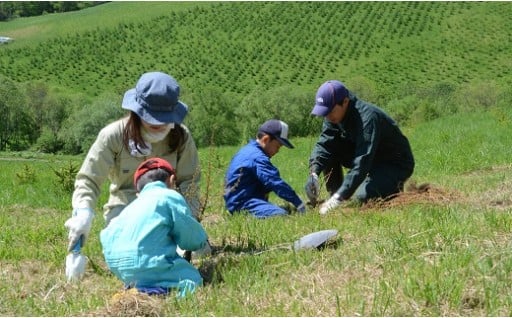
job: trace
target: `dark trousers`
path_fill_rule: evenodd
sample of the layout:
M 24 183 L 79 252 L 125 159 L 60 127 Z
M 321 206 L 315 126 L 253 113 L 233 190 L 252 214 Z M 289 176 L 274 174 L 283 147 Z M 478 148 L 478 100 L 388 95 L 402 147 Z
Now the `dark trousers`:
M 374 164 L 365 179 L 357 189 L 354 195 L 357 200 L 364 202 L 376 198 L 387 198 L 404 190 L 404 182 L 412 175 L 413 168 L 405 168 L 395 164 L 383 162 Z M 327 191 L 332 195 L 341 187 L 344 178 L 343 167 L 347 167 L 346 161 L 344 165 L 340 160 L 331 160 L 323 172 Z

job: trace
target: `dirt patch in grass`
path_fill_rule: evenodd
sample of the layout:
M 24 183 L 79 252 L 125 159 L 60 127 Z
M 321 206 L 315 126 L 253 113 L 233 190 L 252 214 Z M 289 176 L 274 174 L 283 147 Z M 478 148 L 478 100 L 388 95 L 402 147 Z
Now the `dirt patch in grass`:
M 479 209 L 484 209 L 507 210 L 512 209 L 512 173 L 508 173 L 512 170 L 512 165 L 504 165 L 485 168 L 465 173 L 460 175 L 460 179 L 471 188 L 469 185 L 480 183 L 488 177 L 493 176 L 498 176 L 501 180 L 495 185 L 487 184 L 487 189 L 476 193 L 468 193 L 459 191 L 454 189 L 445 188 L 429 183 L 418 184 L 415 180 L 411 180 L 406 183 L 404 191 L 398 194 L 382 200 L 374 200 L 362 206 L 361 209 L 381 209 L 394 208 L 414 204 L 432 204 L 436 205 L 463 204 L 467 204 Z
M 382 209 L 393 208 L 413 204 L 429 204 L 446 205 L 461 202 L 466 202 L 467 200 L 465 195 L 455 190 L 442 188 L 428 183 L 418 184 L 414 181 L 411 181 L 406 184 L 404 191 L 400 193 L 384 199 L 377 200 L 373 200 L 363 205 L 361 209 Z

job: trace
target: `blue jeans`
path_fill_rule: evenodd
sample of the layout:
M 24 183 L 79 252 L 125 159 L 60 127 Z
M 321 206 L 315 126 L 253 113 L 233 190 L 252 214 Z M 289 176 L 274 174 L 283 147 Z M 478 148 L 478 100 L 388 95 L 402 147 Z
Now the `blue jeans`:
M 286 210 L 265 200 L 261 199 L 254 198 L 247 201 L 244 205 L 242 210 L 246 210 L 252 215 L 257 218 L 261 219 L 270 217 L 287 215 L 288 213 Z

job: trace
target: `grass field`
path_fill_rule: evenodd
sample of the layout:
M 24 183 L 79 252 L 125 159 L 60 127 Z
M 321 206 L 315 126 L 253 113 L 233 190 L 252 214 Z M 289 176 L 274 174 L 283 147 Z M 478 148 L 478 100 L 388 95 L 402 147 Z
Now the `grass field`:
M 205 285 L 192 297 L 179 301 L 173 297 L 153 298 L 126 294 L 114 295 L 122 291 L 122 284 L 110 274 L 103 260 L 98 235 L 104 223 L 100 215 L 95 220 L 91 237 L 84 250 L 90 261 L 85 278 L 78 284 L 67 284 L 64 274 L 67 236 L 63 223 L 70 215 L 70 195 L 59 186 L 59 180 L 53 171 L 80 164 L 83 157 L 52 157 L 33 154 L 1 154 L 0 237 L 0 315 L 5 316 L 146 316 L 428 316 L 510 316 L 512 303 L 510 276 L 512 265 L 511 243 L 512 172 L 510 143 L 512 112 L 508 109 L 494 109 L 485 112 L 447 116 L 432 122 L 403 128 L 409 137 L 416 157 L 417 167 L 412 179 L 417 185 L 428 183 L 429 189 L 410 188 L 394 201 L 362 207 L 350 203 L 323 218 L 312 208 L 307 214 L 266 220 L 257 220 L 247 216 L 230 216 L 224 209 L 221 197 L 223 173 L 237 146 L 200 149 L 203 169 L 203 190 L 210 189 L 203 223 L 216 250 L 212 257 L 195 262 L 205 278 Z M 307 172 L 307 158 L 316 138 L 292 139 L 297 149 L 283 149 L 273 160 L 283 175 L 304 199 L 303 186 Z M 294 252 L 283 247 L 304 235 L 322 229 L 337 229 L 340 233 L 325 249 Z
M 194 123 L 193 135 L 212 123 L 224 128 L 245 117 L 272 111 L 271 107 L 306 125 L 296 111 L 320 83 L 332 76 L 344 81 L 364 99 L 374 102 L 402 121 L 416 158 L 416 169 L 404 193 L 388 203 L 377 202 L 362 207 L 350 202 L 322 218 L 314 207 L 305 214 L 259 221 L 245 215 L 229 216 L 222 201 L 224 174 L 231 157 L 241 145 L 226 147 L 201 147 L 202 193 L 206 206 L 203 222 L 215 251 L 212 257 L 195 261 L 206 282 L 192 297 L 177 301 L 173 295 L 162 299 L 122 293 L 122 284 L 110 273 L 104 261 L 98 235 L 104 225 L 100 206 L 106 201 L 108 184 L 104 185 L 89 241 L 83 251 L 89 260 L 85 278 L 77 284 L 66 283 L 64 271 L 68 235 L 63 223 L 71 214 L 70 186 L 84 156 L 48 155 L 30 152 L 0 152 L 0 316 L 512 316 L 511 240 L 512 236 L 512 111 L 510 107 L 510 21 L 511 3 L 504 2 L 112 2 L 82 11 L 13 20 L 0 25 L 0 35 L 16 38 L 13 43 L 0 47 L 0 73 L 19 83 L 39 81 L 75 96 L 86 94 L 91 98 L 106 92 L 120 96 L 143 72 L 154 69 L 168 71 L 179 79 L 185 102 L 191 100 L 191 120 L 201 115 L 213 121 Z M 308 158 L 317 137 L 292 138 L 297 149 L 283 148 L 273 161 L 285 178 L 305 200 L 304 187 L 308 171 Z M 292 251 L 288 246 L 305 234 L 326 229 L 338 229 L 338 235 L 322 250 Z M 4 107 L 1 112 L 8 118 L 10 108 Z M 274 195 L 273 202 L 284 203 Z
M 211 3 L 200 2 L 166 1 L 148 1 L 144 3 L 144 14 L 141 14 L 141 3 L 134 1 L 114 1 L 109 3 L 103 4 L 99 7 L 92 7 L 85 10 L 75 11 L 64 13 L 48 14 L 34 17 L 14 19 L 8 23 L 0 23 L 0 30 L 3 35 L 8 35 L 17 40 L 11 44 L 15 47 L 38 44 L 47 40 L 74 34 L 78 31 L 83 32 L 96 29 L 109 28 L 115 28 L 120 22 L 125 21 L 139 22 L 156 17 L 171 11 L 177 12 L 206 5 L 210 6 Z

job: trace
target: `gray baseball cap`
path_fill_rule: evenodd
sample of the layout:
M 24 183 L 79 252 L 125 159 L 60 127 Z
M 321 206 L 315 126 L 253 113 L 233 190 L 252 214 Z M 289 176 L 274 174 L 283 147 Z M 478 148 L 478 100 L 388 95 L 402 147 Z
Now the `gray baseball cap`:
M 278 140 L 283 145 L 289 148 L 294 148 L 294 146 L 289 142 L 288 137 L 288 125 L 282 121 L 276 119 L 272 119 L 267 121 L 260 126 L 258 131 L 272 136 Z

